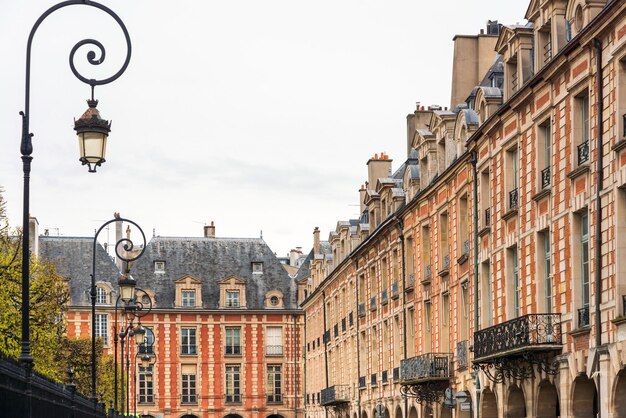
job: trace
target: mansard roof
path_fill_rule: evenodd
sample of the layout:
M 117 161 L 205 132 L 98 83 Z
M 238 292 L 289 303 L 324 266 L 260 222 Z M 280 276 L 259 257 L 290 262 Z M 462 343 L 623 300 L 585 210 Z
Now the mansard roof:
M 299 282 L 310 277 L 311 277 L 310 264 L 314 257 L 313 250 L 312 248 L 308 254 L 303 262 L 298 269 L 294 277 L 295 280 Z
M 192 276 L 202 284 L 202 298 L 205 308 L 217 308 L 219 301 L 219 281 L 230 276 L 237 276 L 246 282 L 247 309 L 263 309 L 265 293 L 271 290 L 280 290 L 285 296 L 285 308 L 289 309 L 296 308 L 295 299 L 296 286 L 267 244 L 261 238 L 231 238 L 153 237 L 146 246 L 144 254 L 131 266 L 131 274 L 137 281 L 139 287 L 154 292 L 157 306 L 161 309 L 174 307 L 176 281 L 184 276 Z M 93 242 L 91 238 L 41 237 L 42 256 L 50 259 L 57 264 L 59 273 L 70 278 L 72 305 L 89 305 L 89 301 L 85 292 L 89 291 L 91 266 L 91 246 Z M 101 246 L 97 246 L 97 278 L 111 283 L 116 289 L 119 273 L 114 263 Z M 165 261 L 165 272 L 155 273 L 154 261 Z M 263 274 L 252 273 L 252 263 L 263 262 Z

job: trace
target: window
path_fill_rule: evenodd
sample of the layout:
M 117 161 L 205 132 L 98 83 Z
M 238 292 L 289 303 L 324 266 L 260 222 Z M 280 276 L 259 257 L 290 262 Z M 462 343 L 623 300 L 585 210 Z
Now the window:
M 107 304 L 107 292 L 105 288 L 101 287 L 97 287 L 96 290 L 96 304 Z
M 514 210 L 518 209 L 518 178 L 519 174 L 518 161 L 518 154 L 517 145 L 506 152 L 506 161 L 507 165 L 506 172 L 506 181 L 508 193 L 508 210 Z
M 240 307 L 240 292 L 238 291 L 227 290 L 226 293 L 226 306 L 229 307 Z
M 541 233 L 541 237 L 543 244 L 540 249 L 542 253 L 542 257 L 541 259 L 543 267 L 544 285 L 544 290 L 545 312 L 549 313 L 552 312 L 553 307 L 552 298 L 552 286 L 553 288 L 550 260 L 551 262 L 550 231 L 546 231 Z
M 424 308 L 423 318 L 424 322 L 423 327 L 424 334 L 423 339 L 423 347 L 422 352 L 431 352 L 431 324 L 432 318 L 431 313 L 432 309 L 431 308 L 431 304 L 430 300 L 427 301 L 425 301 L 423 306 Z
M 155 339 L 154 334 L 151 328 L 146 327 L 146 331 L 144 343 L 139 346 L 139 353 L 142 354 L 153 354 L 154 352 L 154 345 Z
M 271 296 L 270 300 L 270 304 L 273 306 L 277 306 L 279 303 L 279 298 L 276 296 Z
M 182 333 L 181 350 L 181 354 L 192 355 L 197 354 L 196 347 L 196 328 L 182 328 L 181 335 Z
M 283 353 L 282 331 L 282 327 L 267 327 L 266 344 L 266 355 L 282 355 Z
M 580 217 L 581 253 L 580 251 L 581 267 L 581 292 L 582 308 L 588 308 L 590 300 L 589 277 L 589 241 L 588 218 L 588 214 L 584 212 Z
M 481 172 L 480 179 L 480 205 L 481 211 L 479 214 L 479 224 L 483 228 L 491 226 L 491 215 L 490 206 L 491 202 L 490 189 L 490 172 L 488 167 L 487 169 Z
M 537 148 L 538 152 L 538 167 L 540 171 L 539 175 L 540 181 L 540 190 L 548 188 L 551 183 L 551 174 L 550 170 L 551 162 L 551 128 L 550 119 L 538 127 L 538 144 Z
M 253 262 L 252 265 L 252 272 L 255 273 L 259 273 L 257 274 L 263 273 L 263 263 L 261 262 Z
M 241 349 L 240 332 L 241 332 L 240 328 L 226 328 L 225 333 L 226 331 L 226 339 L 225 354 L 230 355 L 241 355 Z
M 225 403 L 241 403 L 240 380 L 240 365 L 226 365 L 225 396 Z
M 195 290 L 182 290 L 181 294 L 182 306 L 185 307 L 195 307 L 196 305 L 196 294 Z
M 520 305 L 521 293 L 518 269 L 518 261 L 517 246 L 513 246 L 507 250 L 508 278 L 509 282 L 508 287 L 511 289 L 508 295 L 511 299 L 511 305 L 512 310 L 508 312 L 508 313 L 511 318 L 520 316 Z
M 108 318 L 108 314 L 95 314 L 95 333 L 96 337 L 102 338 L 104 346 L 108 345 L 108 324 L 107 326 Z
M 407 332 L 408 336 L 407 340 L 407 354 L 408 358 L 415 356 L 415 311 L 413 308 L 409 308 L 407 314 Z M 365 349 L 365 354 L 367 351 Z
M 155 261 L 154 264 L 154 272 L 157 273 L 164 273 L 165 271 L 165 261 Z
M 432 276 L 431 257 L 431 238 L 430 229 L 428 225 L 424 225 L 422 228 L 421 238 L 422 246 L 422 256 L 421 258 L 423 266 L 422 278 L 422 282 L 429 282 Z
M 197 403 L 196 390 L 196 374 L 182 374 L 182 404 L 192 404 Z
M 139 403 L 154 403 L 153 384 L 153 367 L 147 367 L 139 366 Z
M 269 403 L 278 403 L 282 402 L 282 396 L 281 389 L 282 391 L 281 378 L 281 365 L 268 365 L 267 368 L 267 387 L 266 385 L 267 401 Z
M 440 271 L 448 271 L 450 268 L 449 250 L 448 239 L 448 215 L 446 211 L 440 215 L 439 220 L 439 243 L 440 265 Z
M 589 139 L 590 135 L 589 106 L 589 100 L 588 91 L 586 90 L 574 98 L 574 113 L 573 128 L 575 148 L 577 166 L 587 163 L 589 159 Z
M 479 317 L 482 317 L 482 321 L 483 327 L 489 327 L 493 325 L 493 319 L 494 315 L 493 308 L 493 300 L 492 281 L 490 273 L 490 262 L 487 260 L 481 264 L 482 269 L 481 270 L 483 286 L 482 285 L 479 303 L 477 307 L 479 310 Z M 481 305 L 484 305 L 484 310 L 480 315 Z

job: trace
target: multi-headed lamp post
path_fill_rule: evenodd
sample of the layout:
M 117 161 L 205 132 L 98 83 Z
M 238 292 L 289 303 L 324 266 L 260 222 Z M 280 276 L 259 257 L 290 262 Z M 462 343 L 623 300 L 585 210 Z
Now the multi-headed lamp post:
M 24 178 L 23 209 L 22 254 L 22 330 L 21 353 L 19 359 L 29 377 L 33 366 L 33 360 L 30 347 L 30 324 L 29 319 L 30 303 L 29 292 L 30 288 L 29 251 L 29 210 L 30 196 L 29 185 L 33 147 L 31 138 L 33 134 L 29 132 L 30 114 L 30 85 L 31 49 L 34 36 L 41 23 L 51 14 L 57 10 L 67 6 L 78 5 L 92 6 L 105 12 L 109 15 L 118 23 L 124 34 L 127 46 L 127 55 L 120 70 L 109 78 L 99 80 L 85 77 L 78 72 L 74 64 L 74 56 L 78 49 L 86 45 L 95 46 L 99 53 L 90 50 L 87 54 L 87 61 L 92 65 L 98 65 L 105 61 L 105 48 L 100 42 L 94 39 L 85 39 L 80 41 L 71 49 L 69 60 L 71 70 L 78 79 L 91 87 L 91 100 L 89 100 L 89 108 L 81 118 L 75 122 L 75 129 L 78 135 L 80 152 L 80 160 L 84 165 L 88 165 L 90 172 L 94 172 L 105 160 L 106 141 L 110 130 L 110 123 L 101 119 L 96 107 L 97 102 L 94 98 L 94 90 L 95 86 L 107 84 L 117 79 L 126 69 L 129 63 L 131 55 L 131 44 L 128 32 L 123 22 L 112 10 L 101 4 L 87 0 L 69 0 L 54 5 L 41 15 L 35 23 L 30 32 L 27 43 L 26 55 L 25 98 L 24 110 L 20 113 L 22 117 L 22 133 L 20 149 L 22 156 Z M 30 402 L 26 408 L 30 415 Z

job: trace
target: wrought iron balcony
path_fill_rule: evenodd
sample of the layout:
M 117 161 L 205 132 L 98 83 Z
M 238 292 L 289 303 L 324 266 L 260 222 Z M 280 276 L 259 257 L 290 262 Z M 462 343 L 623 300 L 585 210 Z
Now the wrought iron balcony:
M 491 359 L 516 355 L 532 351 L 545 351 L 560 350 L 562 346 L 561 323 L 561 315 L 556 313 L 548 314 L 531 314 L 519 317 L 485 329 L 480 330 L 474 334 L 474 362 L 479 363 Z
M 365 303 L 359 303 L 358 308 L 358 316 L 365 316 L 366 312 L 365 307 Z
M 590 311 L 589 306 L 588 306 L 578 309 L 578 327 L 580 328 L 585 327 L 590 325 Z
M 388 303 L 388 293 L 387 289 L 383 289 L 381 293 L 381 304 L 383 304 L 383 305 Z
M 491 212 L 490 208 L 486 208 L 488 209 L 485 209 L 485 227 L 489 227 L 491 224 Z
M 551 182 L 550 170 L 550 166 L 548 166 L 541 171 L 541 186 L 542 190 L 545 189 L 550 186 Z
M 577 150 L 578 164 L 579 166 L 589 161 L 589 142 L 588 140 L 583 142 L 577 146 Z
M 395 280 L 391 285 L 391 298 L 394 299 L 398 297 L 399 297 L 399 291 L 398 284 Z
M 509 210 L 513 210 L 518 209 L 518 190 L 519 189 L 515 188 L 509 192 Z
M 468 340 L 457 342 L 456 349 L 457 370 L 467 368 L 468 364 Z
M 321 401 L 321 406 L 335 405 L 350 402 L 350 385 L 334 385 L 321 390 Z
M 452 376 L 452 370 L 451 365 L 452 357 L 452 353 L 430 353 L 406 359 L 401 361 L 401 372 L 400 381 L 403 385 L 438 380 L 449 380 Z

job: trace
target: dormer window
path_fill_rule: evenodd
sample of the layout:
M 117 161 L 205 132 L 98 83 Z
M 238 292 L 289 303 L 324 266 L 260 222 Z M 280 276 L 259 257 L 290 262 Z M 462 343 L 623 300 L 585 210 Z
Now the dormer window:
M 157 273 L 165 273 L 165 261 L 155 261 L 154 264 L 154 272 Z
M 263 263 L 261 262 L 253 262 L 252 265 L 252 272 L 258 274 L 262 274 L 263 272 Z
M 240 292 L 237 290 L 226 290 L 226 307 L 235 307 L 237 308 L 241 306 L 240 303 Z
M 284 307 L 283 299 L 283 295 L 280 291 L 276 290 L 272 290 L 265 295 L 265 306 L 268 308 L 280 308 Z
M 107 304 L 107 292 L 105 288 L 101 287 L 97 287 L 96 290 L 96 304 Z
M 195 307 L 196 305 L 196 291 L 192 289 L 193 290 L 182 290 L 181 295 L 182 306 L 185 307 Z

